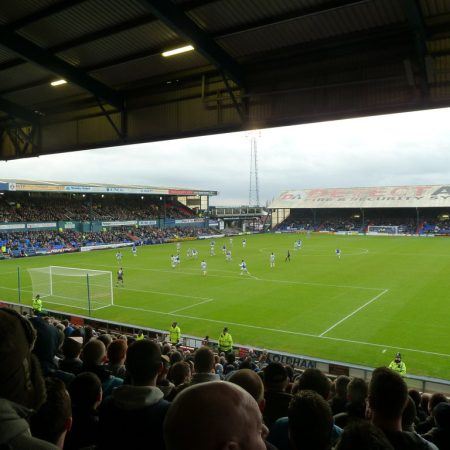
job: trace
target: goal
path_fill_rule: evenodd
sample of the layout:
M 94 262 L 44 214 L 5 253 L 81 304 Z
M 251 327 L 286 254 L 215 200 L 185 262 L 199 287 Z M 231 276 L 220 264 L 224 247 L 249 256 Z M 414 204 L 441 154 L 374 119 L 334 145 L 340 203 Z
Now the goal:
M 369 225 L 367 229 L 367 233 L 370 234 L 382 234 L 389 235 L 398 234 L 402 231 L 401 228 L 402 227 L 390 225 Z
M 47 266 L 49 267 L 33 268 L 27 269 L 31 279 L 33 299 L 38 293 L 45 303 L 50 303 L 88 310 L 97 310 L 108 306 L 113 305 L 113 296 L 112 271 L 105 271 L 57 266 Z

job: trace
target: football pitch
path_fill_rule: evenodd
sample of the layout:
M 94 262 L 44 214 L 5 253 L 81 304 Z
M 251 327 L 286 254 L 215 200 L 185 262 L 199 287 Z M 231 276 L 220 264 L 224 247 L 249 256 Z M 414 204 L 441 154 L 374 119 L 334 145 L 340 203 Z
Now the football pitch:
M 215 256 L 210 256 L 210 240 L 181 242 L 181 264 L 175 268 L 171 267 L 170 256 L 176 253 L 176 245 L 172 243 L 138 248 L 137 256 L 133 256 L 130 248 L 123 249 L 124 286 L 114 287 L 114 305 L 91 312 L 93 317 L 158 329 L 167 330 L 171 322 L 177 320 L 184 334 L 217 339 L 224 325 L 229 327 L 235 343 L 374 367 L 389 364 L 397 351 L 401 352 L 409 373 L 450 379 L 450 238 L 432 238 L 323 235 L 293 235 L 268 234 L 246 236 L 246 248 L 242 247 L 242 237 L 234 237 L 231 246 L 228 238 L 215 239 Z M 32 304 L 31 281 L 26 269 L 33 267 L 60 266 L 112 271 L 114 280 L 119 266 L 115 258 L 116 249 L 90 252 L 0 261 L 0 299 L 17 302 L 17 266 L 21 269 L 21 302 Z M 86 315 L 88 310 L 77 307 L 68 299 L 50 303 L 44 299 L 44 308 Z M 224 244 L 232 250 L 232 261 L 227 262 L 221 251 Z M 249 274 L 240 275 L 239 264 L 243 258 L 247 262 Z M 198 249 L 198 259 L 187 258 L 186 254 L 189 247 Z M 203 258 L 208 263 L 207 276 L 202 275 L 199 264 Z M 294 241 L 300 237 L 303 243 L 301 250 L 294 251 Z M 275 268 L 270 268 L 269 258 L 272 251 L 276 256 Z M 342 256 L 338 260 L 335 248 L 341 248 Z M 291 261 L 284 261 L 288 250 L 291 255 Z

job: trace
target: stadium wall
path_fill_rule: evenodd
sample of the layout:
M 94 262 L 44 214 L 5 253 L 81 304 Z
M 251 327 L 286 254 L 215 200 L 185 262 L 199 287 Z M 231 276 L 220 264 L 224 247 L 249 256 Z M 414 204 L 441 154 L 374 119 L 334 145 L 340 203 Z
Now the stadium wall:
M 37 222 L 22 222 L 12 223 L 6 222 L 0 223 L 0 232 L 23 232 L 27 231 L 64 230 L 71 230 L 81 232 L 99 232 L 106 228 L 111 228 L 123 226 L 154 226 L 159 228 L 182 227 L 186 226 L 203 228 L 210 226 L 215 226 L 215 224 L 210 224 L 207 219 L 199 218 L 191 219 L 161 219 L 114 221 L 59 221 Z

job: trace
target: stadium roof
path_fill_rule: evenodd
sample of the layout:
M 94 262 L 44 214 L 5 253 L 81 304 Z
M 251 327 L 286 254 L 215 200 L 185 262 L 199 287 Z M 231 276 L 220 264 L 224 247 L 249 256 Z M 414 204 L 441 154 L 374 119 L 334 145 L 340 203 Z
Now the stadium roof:
M 171 187 L 159 187 L 139 185 L 125 185 L 94 183 L 80 183 L 68 181 L 40 181 L 20 180 L 0 179 L 0 191 L 8 191 L 17 192 L 17 191 L 30 192 L 76 193 L 114 194 L 130 194 L 163 195 L 194 196 L 198 195 L 213 196 L 217 195 L 218 191 L 203 190 L 187 188 Z
M 450 207 L 450 185 L 427 185 L 425 186 L 397 186 L 375 187 L 345 188 L 327 188 L 284 191 L 281 195 L 270 204 L 269 208 L 273 209 L 348 208 L 404 208 L 427 207 Z
M 190 136 L 446 106 L 450 106 L 450 0 L 56 0 L 3 1 L 0 13 L 0 158 L 5 159 Z M 196 49 L 170 57 L 163 57 L 162 52 L 189 45 Z M 49 84 L 61 79 L 68 83 L 55 86 Z

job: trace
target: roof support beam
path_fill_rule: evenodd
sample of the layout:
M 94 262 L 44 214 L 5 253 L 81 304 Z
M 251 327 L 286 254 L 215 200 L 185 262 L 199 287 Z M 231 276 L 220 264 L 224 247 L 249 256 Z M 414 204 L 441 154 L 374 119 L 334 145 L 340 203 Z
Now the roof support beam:
M 224 72 L 229 78 L 242 87 L 245 83 L 242 69 L 239 64 L 216 43 L 212 37 L 195 24 L 180 8 L 171 1 L 165 0 L 144 0 L 153 14 L 178 34 L 189 42 L 193 44 L 196 49 L 200 53 L 219 69 L 219 71 Z
M 414 34 L 418 65 L 419 65 L 420 83 L 421 92 L 423 97 L 428 97 L 430 89 L 430 79 L 431 71 L 429 66 L 431 58 L 428 52 L 427 43 L 427 36 L 425 24 L 418 0 L 404 0 L 408 22 Z
M 58 3 L 49 6 L 17 20 L 6 25 L 10 31 L 14 31 L 22 28 L 28 25 L 70 8 L 87 1 L 88 0 L 63 0 Z
M 318 6 L 311 6 L 304 8 L 299 8 L 293 11 L 270 17 L 257 20 L 253 22 L 240 25 L 225 30 L 219 31 L 212 36 L 215 38 L 224 38 L 241 33 L 252 32 L 262 28 L 273 26 L 291 21 L 331 12 L 337 10 L 356 6 L 373 1 L 371 0 L 331 0 L 323 3 Z
M 10 101 L 0 97 L 0 110 L 6 113 L 15 118 L 30 124 L 36 124 L 40 121 L 38 115 L 27 109 Z
M 27 60 L 32 63 L 40 66 L 87 90 L 97 97 L 103 100 L 119 109 L 122 109 L 124 101 L 121 95 L 117 92 L 89 76 L 85 73 L 53 55 L 47 51 L 9 30 L 5 26 L 0 26 L 0 44 L 6 47 Z

